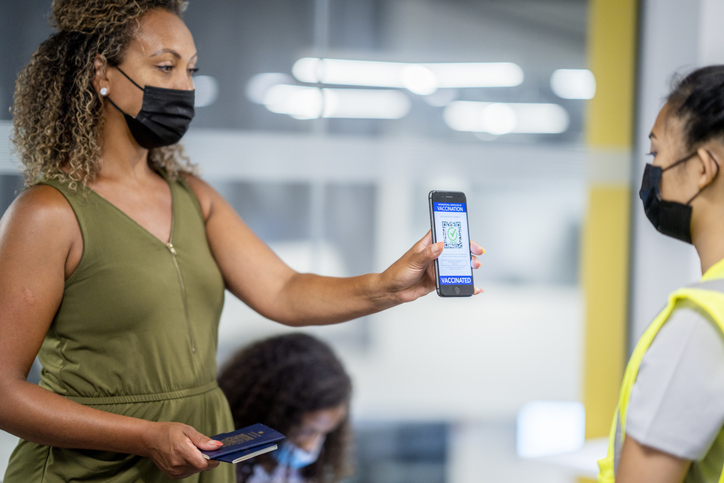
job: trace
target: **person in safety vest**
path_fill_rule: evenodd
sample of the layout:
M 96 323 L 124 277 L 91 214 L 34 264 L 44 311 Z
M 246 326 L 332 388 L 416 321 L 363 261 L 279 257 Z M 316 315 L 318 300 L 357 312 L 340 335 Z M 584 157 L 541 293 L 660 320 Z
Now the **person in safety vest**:
M 652 163 L 646 166 L 640 193 L 646 215 L 659 232 L 694 245 L 700 258 L 703 277 L 699 283 L 680 289 L 670 295 L 667 306 L 654 320 L 637 344 L 625 373 L 618 406 L 611 429 L 608 456 L 599 462 L 599 483 L 639 483 L 724 482 L 724 176 L 720 173 L 724 158 L 724 64 L 699 68 L 676 82 L 657 118 L 650 134 Z

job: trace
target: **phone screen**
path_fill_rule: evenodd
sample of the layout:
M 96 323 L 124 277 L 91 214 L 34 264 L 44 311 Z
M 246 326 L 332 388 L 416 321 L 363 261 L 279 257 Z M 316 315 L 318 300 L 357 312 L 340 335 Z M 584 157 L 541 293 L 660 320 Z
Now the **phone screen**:
M 474 289 L 472 273 L 466 201 L 464 193 L 455 192 L 431 192 L 430 200 L 433 229 L 433 241 L 438 242 L 444 242 L 443 252 L 436 262 L 436 270 L 438 293 L 442 296 L 462 296 L 471 295 Z

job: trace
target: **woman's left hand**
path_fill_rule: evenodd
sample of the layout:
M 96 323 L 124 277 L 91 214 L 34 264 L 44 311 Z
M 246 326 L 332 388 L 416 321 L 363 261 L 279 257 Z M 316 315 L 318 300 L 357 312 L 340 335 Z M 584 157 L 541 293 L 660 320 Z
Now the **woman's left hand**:
M 388 293 L 394 295 L 400 303 L 412 301 L 434 290 L 435 286 L 434 260 L 438 258 L 443 250 L 443 242 L 432 244 L 431 232 L 429 232 L 399 259 L 381 274 L 382 280 L 382 285 Z M 486 251 L 476 243 L 471 241 L 471 266 L 475 269 L 479 268 L 481 264 L 477 257 Z M 474 294 L 482 293 L 481 288 L 475 287 Z

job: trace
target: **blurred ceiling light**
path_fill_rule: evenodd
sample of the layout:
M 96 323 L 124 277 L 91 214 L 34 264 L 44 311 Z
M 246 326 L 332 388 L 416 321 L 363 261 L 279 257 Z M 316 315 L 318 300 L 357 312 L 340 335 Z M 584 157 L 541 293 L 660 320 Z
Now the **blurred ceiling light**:
M 404 67 L 400 73 L 402 83 L 407 89 L 416 94 L 421 95 L 428 95 L 432 94 L 437 90 L 438 84 L 435 74 L 429 69 L 420 65 L 411 64 Z
M 456 99 L 458 93 L 456 89 L 439 89 L 433 93 L 429 95 L 423 96 L 423 100 L 428 104 L 434 107 L 443 107 L 447 105 Z
M 214 103 L 218 97 L 219 87 L 217 80 L 213 76 L 200 75 L 193 77 L 195 93 L 194 107 L 205 107 Z
M 524 79 L 523 71 L 517 64 L 506 62 L 498 62 L 482 63 L 471 62 L 467 63 L 430 63 L 421 65 L 432 71 L 436 76 L 439 88 L 510 87 L 520 85 Z
M 496 135 L 512 133 L 545 133 L 552 134 L 565 132 L 568 127 L 569 121 L 568 113 L 560 106 L 556 104 L 538 103 L 494 103 L 463 101 L 454 101 L 446 107 L 443 114 L 445 122 L 450 128 L 458 131 L 477 132 L 485 132 Z
M 296 79 L 303 82 L 312 83 L 382 87 L 405 87 L 402 81 L 402 71 L 408 65 L 403 63 L 333 59 L 301 58 L 293 65 L 292 73 Z
M 297 119 L 315 119 L 320 117 L 323 102 L 321 90 L 319 88 L 281 84 L 275 85 L 268 89 L 264 97 L 263 103 L 268 110 L 275 113 L 286 114 Z
M 596 91 L 596 83 L 595 78 L 592 72 L 586 69 L 557 69 L 552 75 L 550 81 L 551 88 L 556 95 L 562 98 L 569 99 L 592 99 Z
M 483 107 L 480 113 L 480 122 L 481 130 L 496 135 L 501 135 L 511 133 L 516 129 L 517 123 L 517 116 L 515 111 L 510 105 L 501 103 L 492 103 Z
M 532 458 L 574 452 L 579 450 L 583 447 L 585 440 L 585 410 L 582 404 L 578 402 L 556 401 L 532 401 L 525 404 L 518 413 L 517 422 L 517 434 L 516 443 L 518 456 L 525 458 Z
M 393 62 L 308 58 L 301 58 L 293 65 L 292 73 L 296 79 L 302 82 L 341 85 L 351 85 L 375 87 L 406 88 L 419 95 L 428 95 L 433 93 L 439 88 L 493 87 L 508 87 L 522 84 L 524 76 L 522 70 L 517 64 L 504 62 L 490 63 L 431 63 L 421 64 Z
M 248 80 L 246 87 L 246 95 L 249 100 L 257 104 L 264 104 L 264 98 L 268 90 L 275 85 L 284 84 L 289 84 L 293 82 L 293 80 L 289 75 L 281 73 L 261 73 L 255 75 Z
M 389 90 L 353 89 L 321 89 L 313 87 L 288 85 L 281 85 L 272 86 L 267 92 L 264 98 L 264 105 L 272 112 L 289 115 L 297 119 L 334 118 L 383 119 L 398 119 L 405 116 L 410 111 L 411 105 L 410 99 L 403 92 Z
M 295 62 L 292 68 L 292 75 L 298 80 L 302 82 L 313 83 L 321 82 L 321 78 L 323 77 L 323 73 L 320 71 L 322 63 L 322 59 L 318 58 L 310 58 L 301 58 Z
M 398 119 L 407 115 L 412 107 L 409 97 L 402 92 L 393 90 L 367 89 L 324 89 L 323 91 L 325 103 L 323 117 L 328 118 L 355 118 L 378 119 Z

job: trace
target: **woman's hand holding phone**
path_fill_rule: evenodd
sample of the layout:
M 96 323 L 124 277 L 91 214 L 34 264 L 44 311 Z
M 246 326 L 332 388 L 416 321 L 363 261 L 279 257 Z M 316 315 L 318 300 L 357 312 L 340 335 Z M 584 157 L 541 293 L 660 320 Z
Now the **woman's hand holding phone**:
M 436 289 L 434 262 L 443 251 L 443 241 L 433 244 L 431 232 L 429 232 L 400 258 L 381 274 L 383 286 L 391 293 L 397 297 L 399 302 L 410 302 Z M 471 241 L 471 266 L 475 269 L 479 268 L 481 264 L 477 257 L 486 252 L 475 242 Z M 481 288 L 475 287 L 474 294 L 482 293 Z
M 455 191 L 440 191 L 432 190 L 428 196 L 432 239 L 433 243 L 443 241 L 445 250 L 434 262 L 435 280 L 438 295 L 442 297 L 466 297 L 480 292 L 474 285 L 474 279 L 472 269 L 476 268 L 468 258 L 473 252 L 472 245 L 469 238 L 468 215 L 468 208 L 466 196 L 463 192 Z

